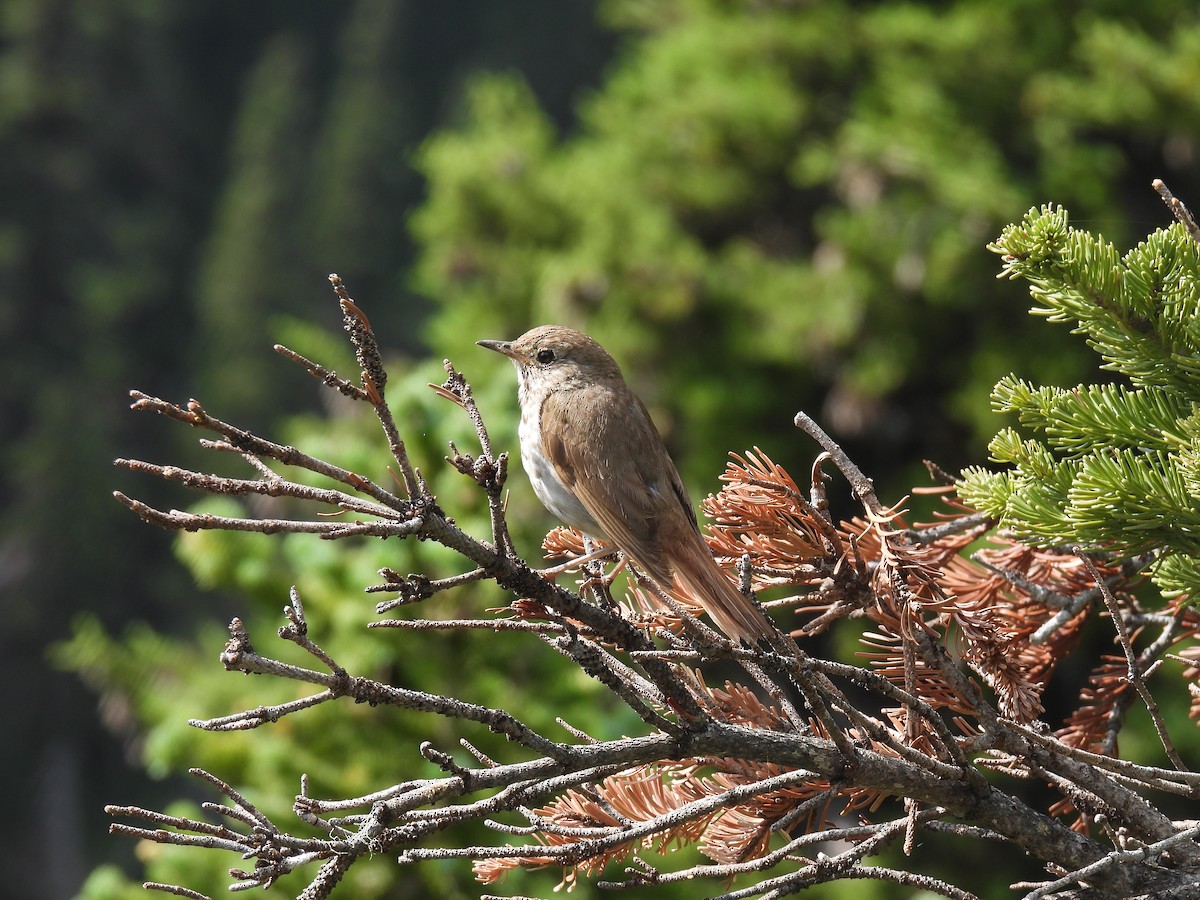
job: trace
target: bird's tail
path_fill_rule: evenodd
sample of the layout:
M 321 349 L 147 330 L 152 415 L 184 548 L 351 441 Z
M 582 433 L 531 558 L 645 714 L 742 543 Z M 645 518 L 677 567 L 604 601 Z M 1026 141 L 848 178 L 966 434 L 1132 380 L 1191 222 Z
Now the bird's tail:
M 741 640 L 755 647 L 762 640 L 770 647 L 781 643 L 781 635 L 775 626 L 750 598 L 741 593 L 719 567 L 702 541 L 698 540 L 684 552 L 674 556 L 671 561 L 677 579 L 687 591 L 686 599 L 700 604 L 721 630 L 735 641 Z

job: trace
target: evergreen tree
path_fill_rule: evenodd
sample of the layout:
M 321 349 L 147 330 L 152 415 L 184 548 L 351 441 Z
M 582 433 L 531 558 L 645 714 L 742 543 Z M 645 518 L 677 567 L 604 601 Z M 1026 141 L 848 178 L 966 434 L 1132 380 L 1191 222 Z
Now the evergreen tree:
M 993 393 L 993 405 L 1000 412 L 1015 412 L 1021 425 L 1039 437 L 1023 440 L 1015 428 L 1002 429 L 989 444 L 993 460 L 1013 467 L 999 474 L 976 466 L 964 471 L 961 497 L 1019 535 L 1040 545 L 1073 544 L 1095 551 L 1156 555 L 1152 575 L 1167 597 L 1196 596 L 1200 589 L 1200 342 L 1200 248 L 1182 224 L 1155 232 L 1122 258 L 1110 243 L 1069 226 L 1065 209 L 1046 206 L 1006 229 L 991 249 L 1003 256 L 1007 275 L 1030 281 L 1035 313 L 1056 322 L 1069 322 L 1104 359 L 1103 368 L 1123 376 L 1122 383 L 1079 386 L 1073 389 L 1035 386 L 1013 375 L 1000 380 Z

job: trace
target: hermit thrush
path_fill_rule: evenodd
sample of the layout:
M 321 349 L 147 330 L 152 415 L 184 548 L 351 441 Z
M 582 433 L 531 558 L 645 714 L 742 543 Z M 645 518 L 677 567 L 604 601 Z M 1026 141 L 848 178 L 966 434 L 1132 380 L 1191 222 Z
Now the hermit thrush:
M 644 405 L 626 384 L 616 362 L 594 339 L 562 326 L 540 326 L 512 341 L 478 341 L 483 346 L 512 358 L 518 373 L 521 416 L 519 431 L 522 463 L 539 499 L 560 521 L 589 535 L 614 544 L 665 591 L 672 591 L 677 579 L 729 637 L 755 644 L 760 638 L 772 642 L 778 633 L 757 606 L 737 590 L 716 564 L 701 535 L 694 509 L 679 475 Z

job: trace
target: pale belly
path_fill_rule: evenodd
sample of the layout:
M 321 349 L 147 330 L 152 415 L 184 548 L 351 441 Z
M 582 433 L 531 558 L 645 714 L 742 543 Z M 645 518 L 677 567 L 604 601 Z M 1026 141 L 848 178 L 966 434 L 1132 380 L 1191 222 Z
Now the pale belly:
M 563 523 L 596 538 L 604 539 L 605 535 L 598 524 L 570 490 L 562 484 L 549 460 L 541 452 L 540 427 L 537 411 L 527 415 L 523 409 L 519 430 L 522 464 L 538 498 L 547 509 Z

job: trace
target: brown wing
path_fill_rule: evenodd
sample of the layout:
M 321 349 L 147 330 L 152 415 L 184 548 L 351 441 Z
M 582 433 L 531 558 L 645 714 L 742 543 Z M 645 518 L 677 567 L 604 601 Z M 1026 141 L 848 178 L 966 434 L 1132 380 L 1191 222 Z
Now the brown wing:
M 762 612 L 738 592 L 716 565 L 703 540 L 687 492 L 643 404 L 623 384 L 613 388 L 602 384 L 571 390 L 569 407 L 563 393 L 550 393 L 542 406 L 543 451 L 562 483 L 569 487 L 604 533 L 596 536 L 610 539 L 664 590 L 675 594 L 676 575 L 690 591 L 679 599 L 700 603 L 729 637 L 753 643 L 759 639 L 775 640 L 775 629 Z M 587 422 L 592 432 L 584 436 L 573 423 Z M 673 547 L 673 553 L 664 549 L 664 541 Z
M 557 392 L 548 395 L 542 408 L 543 449 L 561 481 L 571 489 L 605 534 L 612 541 L 658 582 L 669 585 L 672 575 L 658 536 L 660 516 L 684 513 L 693 528 L 699 530 L 686 491 L 643 404 L 623 385 L 598 385 L 570 390 L 569 395 Z M 582 435 L 576 423 L 587 422 L 591 433 Z

